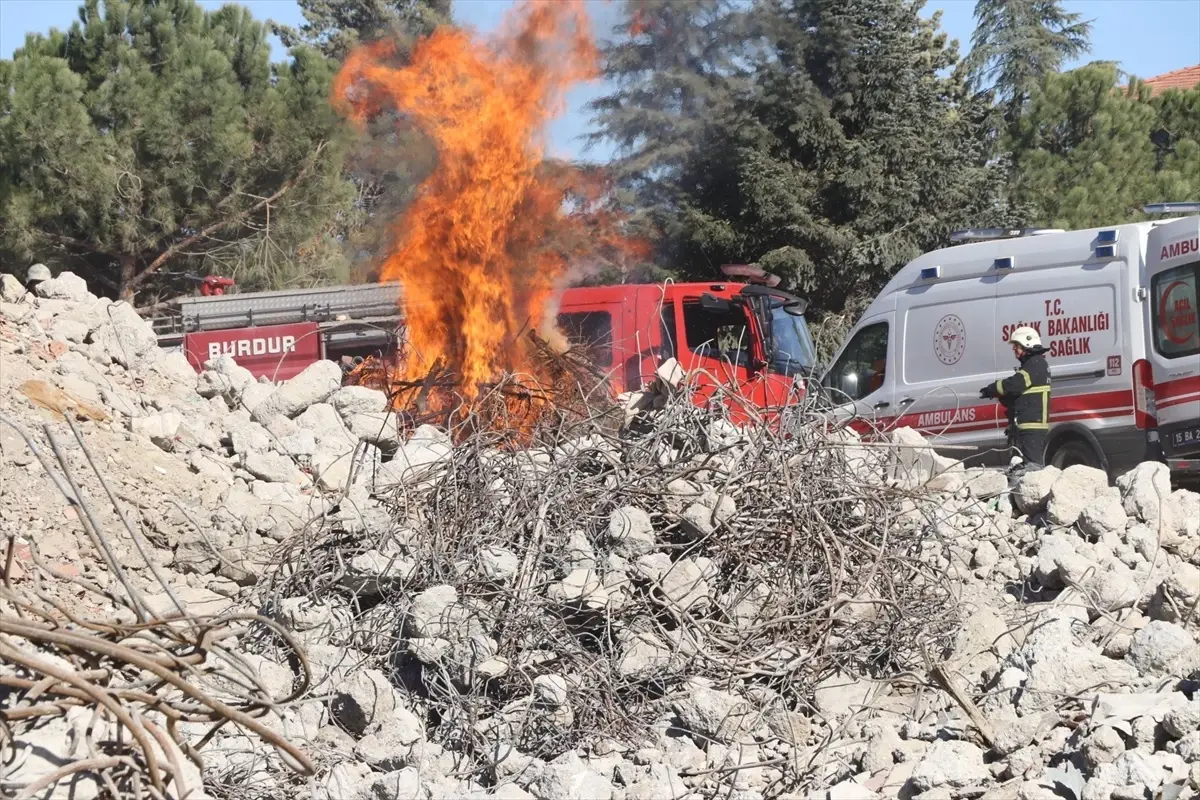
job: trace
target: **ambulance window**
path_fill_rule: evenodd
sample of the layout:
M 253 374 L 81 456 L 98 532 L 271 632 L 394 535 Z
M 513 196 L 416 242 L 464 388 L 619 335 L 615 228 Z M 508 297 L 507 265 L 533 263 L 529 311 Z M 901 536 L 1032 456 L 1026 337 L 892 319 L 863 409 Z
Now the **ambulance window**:
M 684 322 L 684 337 L 689 348 L 700 356 L 729 361 L 745 367 L 749 362 L 751 341 L 747 318 L 743 309 L 735 305 L 724 311 L 703 308 L 698 301 L 685 301 L 683 306 Z
M 559 314 L 557 318 L 558 326 L 573 347 L 579 347 L 597 366 L 606 367 L 612 365 L 613 353 L 612 315 L 605 311 L 563 313 Z
M 881 388 L 886 372 L 889 330 L 886 321 L 862 327 L 854 336 L 828 374 L 827 383 L 832 390 L 836 401 L 843 402 L 847 399 L 856 401 L 864 398 Z
M 1152 314 L 1155 349 L 1166 358 L 1179 358 L 1200 354 L 1200 306 L 1197 301 L 1200 284 L 1200 262 L 1165 271 L 1155 276 L 1152 282 Z

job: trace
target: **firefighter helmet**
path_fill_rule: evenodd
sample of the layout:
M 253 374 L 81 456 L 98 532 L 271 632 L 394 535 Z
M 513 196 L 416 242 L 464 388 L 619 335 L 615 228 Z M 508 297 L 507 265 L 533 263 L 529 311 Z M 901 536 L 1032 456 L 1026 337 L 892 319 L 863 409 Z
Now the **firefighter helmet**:
M 1009 341 L 1027 349 L 1041 345 L 1040 337 L 1036 329 L 1028 326 L 1021 326 L 1012 331 L 1009 338 Z
M 36 263 L 29 268 L 26 278 L 26 283 L 33 281 L 41 281 L 50 280 L 52 276 L 49 269 L 44 264 Z

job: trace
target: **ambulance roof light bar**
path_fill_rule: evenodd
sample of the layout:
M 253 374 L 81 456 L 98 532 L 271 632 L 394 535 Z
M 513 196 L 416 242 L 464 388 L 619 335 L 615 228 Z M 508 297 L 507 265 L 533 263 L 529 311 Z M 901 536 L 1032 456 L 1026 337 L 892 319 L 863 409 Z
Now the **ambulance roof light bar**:
M 952 242 L 986 241 L 990 240 L 1005 239 L 1064 232 L 1064 229 L 1054 228 L 995 228 L 971 228 L 952 232 L 949 237 Z
M 1147 204 L 1143 208 L 1143 213 L 1148 214 L 1187 214 L 1200 212 L 1200 202 L 1166 202 L 1162 203 Z

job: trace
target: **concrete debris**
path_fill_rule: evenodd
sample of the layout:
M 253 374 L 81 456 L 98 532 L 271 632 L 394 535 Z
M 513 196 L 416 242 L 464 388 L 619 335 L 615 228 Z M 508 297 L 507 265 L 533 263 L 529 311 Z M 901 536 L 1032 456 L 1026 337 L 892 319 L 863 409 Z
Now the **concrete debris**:
M 456 446 L 438 426 L 406 430 L 381 391 L 342 386 L 339 366 L 320 361 L 286 382 L 259 381 L 227 354 L 196 365 L 160 349 L 153 332 L 128 304 L 99 299 L 66 271 L 28 294 L 16 277 L 0 275 L 0 408 L 49 453 L 41 424 L 49 422 L 122 572 L 152 614 L 264 615 L 297 642 L 305 659 L 289 658 L 265 632 L 248 651 L 232 653 L 225 687 L 253 684 L 275 702 L 261 705 L 263 724 L 315 757 L 315 775 L 291 776 L 280 752 L 232 724 L 203 741 L 204 774 L 180 753 L 157 752 L 160 765 L 179 761 L 192 798 L 237 795 L 325 800 L 491 798 L 506 800 L 854 798 L 1174 798 L 1200 796 L 1200 494 L 1174 487 L 1165 465 L 1146 462 L 1115 481 L 1088 467 L 1029 470 L 1014 483 L 1000 469 L 962 467 L 909 428 L 893 431 L 882 449 L 850 432 L 794 434 L 788 455 L 764 472 L 764 437 L 722 419 L 704 418 L 676 441 L 633 442 L 590 429 L 535 447 Z M 37 584 L 75 614 L 134 622 L 133 613 L 62 578 L 123 592 L 121 581 L 21 436 L 0 425 L 1 515 L 14 589 L 30 589 L 40 562 L 59 577 Z M 35 727 L 8 721 L 15 734 L 0 745 L 0 785 L 13 792 L 86 756 L 129 748 L 128 732 L 79 704 Z M 649 387 L 623 397 L 627 424 L 671 413 L 689 376 L 670 360 Z M 101 797 L 107 790 L 91 771 L 65 773 L 50 796 Z M 121 508 L 117 515 L 55 405 L 72 416 Z M 954 696 L 916 689 L 938 663 L 958 683 Z M 851 559 L 879 545 L 903 571 L 904 581 L 883 582 L 886 561 Z M 198 746 L 213 726 L 183 721 L 180 734 Z M 315 683 L 304 696 L 283 703 L 308 669 Z M 0 709 L 34 702 L 11 688 Z M 823 539 L 804 538 L 819 516 L 829 524 Z M 6 661 L 0 676 L 38 682 Z M 832 487 L 826 496 L 803 470 L 817 470 Z M 6 633 L 48 661 L 59 656 Z

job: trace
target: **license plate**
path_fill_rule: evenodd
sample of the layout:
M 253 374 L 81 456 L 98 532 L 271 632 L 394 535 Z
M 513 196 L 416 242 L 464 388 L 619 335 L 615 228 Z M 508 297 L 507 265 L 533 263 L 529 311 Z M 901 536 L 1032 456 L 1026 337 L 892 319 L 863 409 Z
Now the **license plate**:
M 1171 444 L 1173 450 L 1188 450 L 1195 447 L 1200 447 L 1200 426 L 1196 426 L 1191 428 L 1175 431 L 1171 433 Z

